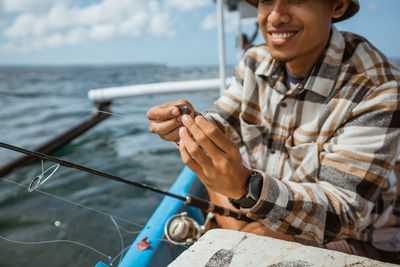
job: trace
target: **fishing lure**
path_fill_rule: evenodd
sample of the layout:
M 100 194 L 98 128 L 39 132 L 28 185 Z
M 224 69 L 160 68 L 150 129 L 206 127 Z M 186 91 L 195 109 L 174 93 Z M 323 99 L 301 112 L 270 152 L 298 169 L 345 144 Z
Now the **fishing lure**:
M 191 113 L 191 109 L 186 105 L 175 105 L 175 107 L 177 107 L 180 111 L 181 114 L 189 114 Z
M 148 241 L 148 237 L 144 237 L 141 241 L 136 244 L 136 247 L 138 251 L 146 250 L 151 248 L 151 246 L 149 242 Z

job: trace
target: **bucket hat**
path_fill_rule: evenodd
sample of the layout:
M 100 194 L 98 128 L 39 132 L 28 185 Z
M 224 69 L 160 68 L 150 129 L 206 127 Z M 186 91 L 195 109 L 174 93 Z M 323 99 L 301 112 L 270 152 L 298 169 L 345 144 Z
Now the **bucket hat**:
M 342 16 L 338 18 L 333 19 L 333 22 L 337 22 L 345 20 L 351 17 L 357 13 L 359 11 L 360 7 L 358 0 L 351 0 L 348 8 Z M 259 0 L 244 0 L 247 2 L 253 6 L 257 8 Z

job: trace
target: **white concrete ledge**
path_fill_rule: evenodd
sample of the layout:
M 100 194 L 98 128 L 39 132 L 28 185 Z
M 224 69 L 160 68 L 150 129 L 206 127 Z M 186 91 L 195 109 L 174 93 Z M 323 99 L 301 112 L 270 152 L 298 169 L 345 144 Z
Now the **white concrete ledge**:
M 397 266 L 397 265 L 385 263 L 343 253 L 299 244 L 237 231 L 219 229 L 215 229 L 207 232 L 202 238 L 183 253 L 173 262 L 168 266 L 173 267 L 189 266 L 208 267 L 222 266 L 227 267 L 262 266 L 271 267 L 294 267 L 313 266 L 317 267 L 321 266 L 348 267 Z

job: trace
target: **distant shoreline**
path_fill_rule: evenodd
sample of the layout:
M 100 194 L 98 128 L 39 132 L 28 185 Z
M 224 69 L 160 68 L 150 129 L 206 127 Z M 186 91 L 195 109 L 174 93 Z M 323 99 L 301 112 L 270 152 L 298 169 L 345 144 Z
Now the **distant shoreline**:
M 100 67 L 127 66 L 131 66 L 150 67 L 168 67 L 168 65 L 167 64 L 157 63 L 96 63 L 90 64 L 78 63 L 76 64 L 0 64 L 0 68 L 9 67 L 62 67 Z
M 194 65 L 196 64 L 190 65 L 171 65 L 164 63 L 87 63 L 89 64 L 81 63 L 77 63 L 75 64 L 0 64 L 0 68 L 4 69 L 5 68 L 56 68 L 89 67 L 93 67 L 97 68 L 106 67 L 154 67 L 179 68 L 183 68 L 188 67 L 188 68 L 195 67 L 218 67 L 218 64 L 204 64 Z M 394 63 L 398 67 L 400 68 L 400 56 L 396 57 L 388 57 L 390 62 Z M 227 64 L 227 68 L 235 66 L 231 64 Z
M 123 66 L 136 67 L 161 67 L 176 68 L 180 68 L 189 67 L 187 68 L 196 67 L 218 67 L 218 64 L 202 64 L 194 65 L 196 64 L 190 65 L 173 65 L 161 63 L 103 63 L 83 64 L 78 63 L 76 64 L 0 64 L 0 68 L 17 68 L 21 67 L 24 68 L 28 67 L 31 68 L 35 67 L 40 68 L 54 68 L 87 67 L 119 67 Z M 233 65 L 227 64 L 227 67 L 231 67 Z

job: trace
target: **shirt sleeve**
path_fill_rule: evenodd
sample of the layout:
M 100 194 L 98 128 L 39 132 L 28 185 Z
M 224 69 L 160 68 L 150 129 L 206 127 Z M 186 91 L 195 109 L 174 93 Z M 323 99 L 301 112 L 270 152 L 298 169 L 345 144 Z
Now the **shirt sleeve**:
M 400 123 L 400 89 L 398 83 L 393 81 L 374 90 L 354 107 L 342 126 L 337 129 L 325 144 L 315 144 L 321 146 L 318 150 L 319 169 L 314 182 L 298 182 L 293 179 L 281 181 L 264 173 L 263 187 L 259 201 L 250 209 L 245 210 L 249 216 L 262 222 L 273 230 L 314 240 L 321 243 L 351 237 L 367 241 L 373 238 L 369 235 L 372 229 L 381 227 L 389 222 L 396 199 L 396 177 L 393 170 L 395 162 L 399 155 Z

